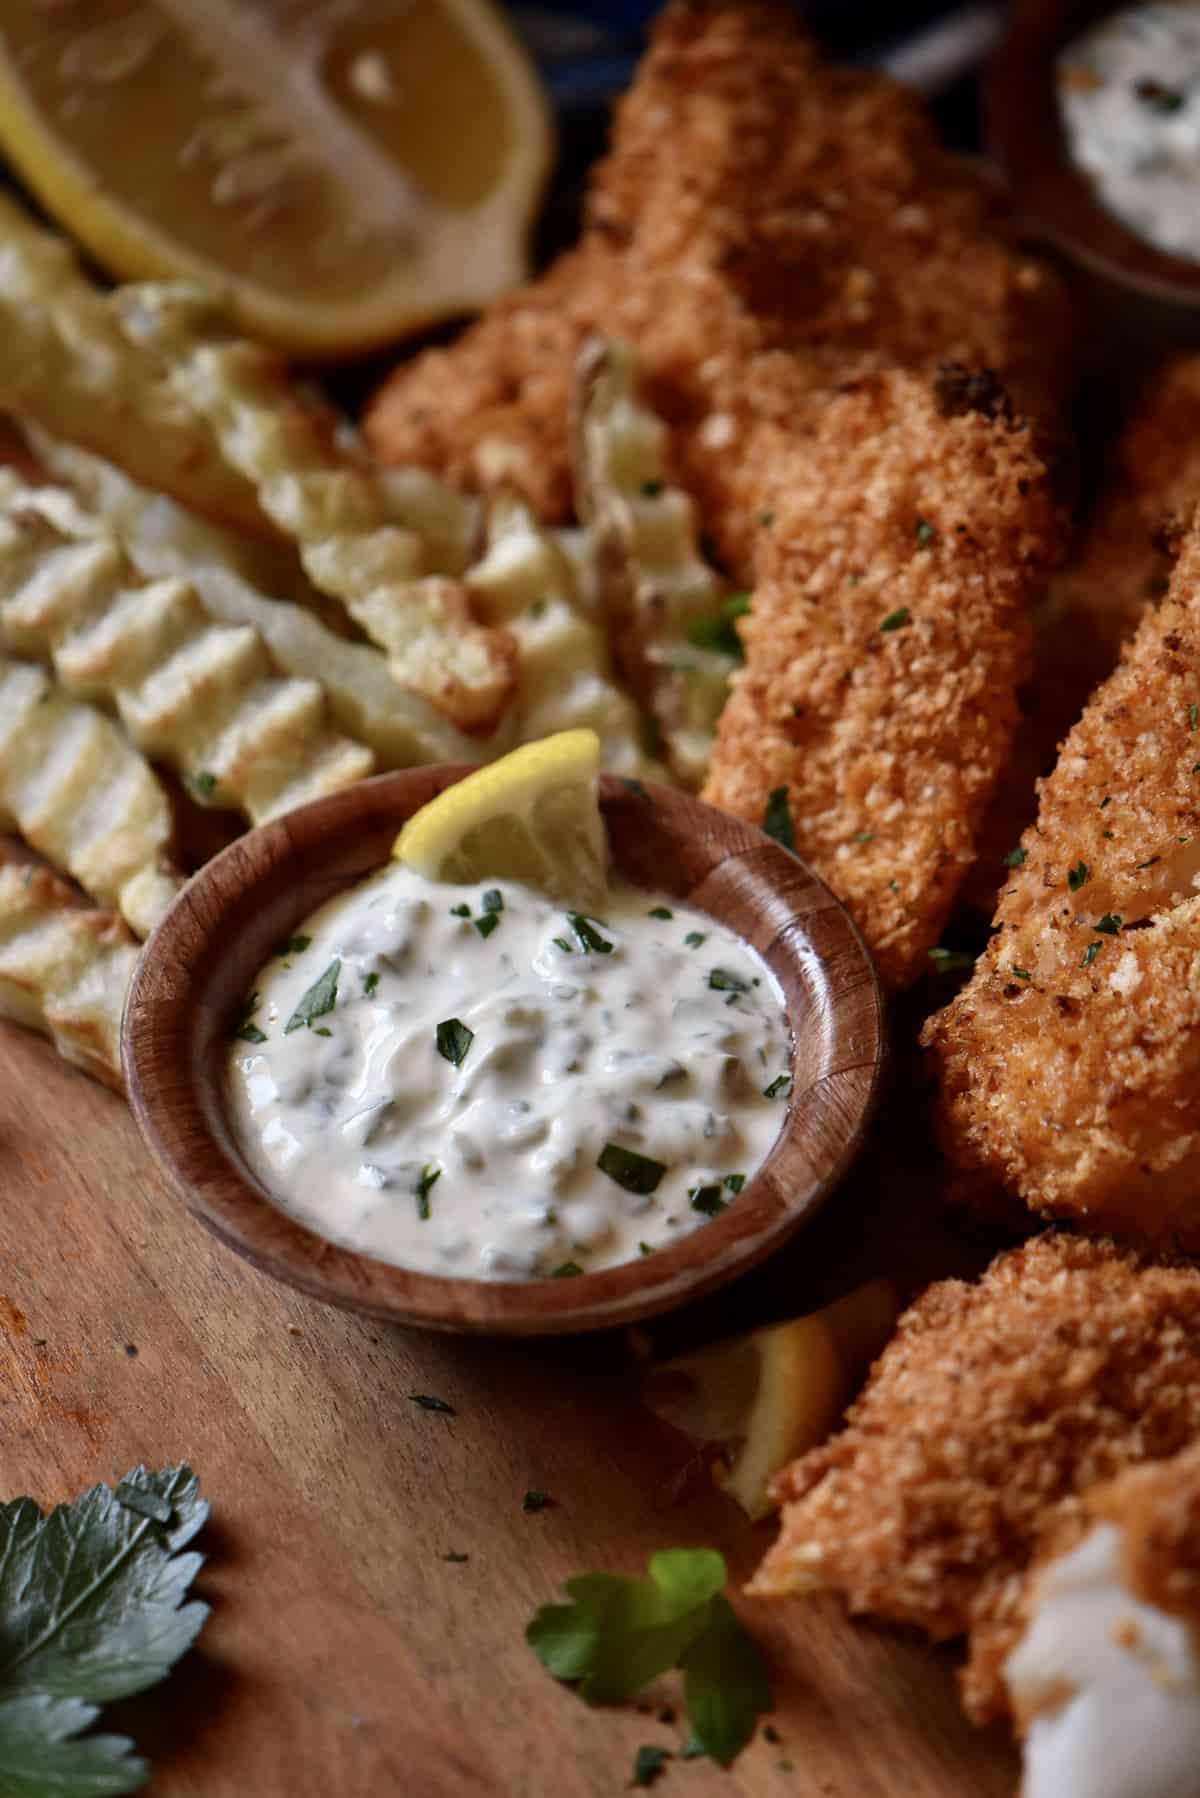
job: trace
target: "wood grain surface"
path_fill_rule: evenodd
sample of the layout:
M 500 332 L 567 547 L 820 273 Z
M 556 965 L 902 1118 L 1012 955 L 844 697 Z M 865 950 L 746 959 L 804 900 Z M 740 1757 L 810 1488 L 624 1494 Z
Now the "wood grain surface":
M 623 1337 L 512 1343 L 422 1334 L 340 1313 L 264 1278 L 191 1221 L 154 1170 L 122 1101 L 69 1069 L 39 1040 L 0 1024 L 0 1393 L 4 1497 L 29 1492 L 46 1505 L 141 1462 L 190 1458 L 214 1507 L 200 1587 L 215 1609 L 198 1648 L 160 1691 L 111 1711 L 155 1760 L 150 1798 L 611 1798 L 625 1790 L 635 1749 L 646 1741 L 678 1746 L 679 1730 L 631 1707 L 596 1713 L 546 1676 L 522 1640 L 526 1619 L 572 1572 L 603 1567 L 638 1573 L 655 1547 L 705 1543 L 721 1547 L 741 1581 L 768 1541 L 769 1526 L 750 1526 L 730 1501 L 687 1479 L 680 1444 L 641 1410 Z M 973 1731 L 957 1712 L 950 1656 L 842 1617 L 835 1603 L 740 1606 L 770 1662 L 779 1742 L 758 1738 L 728 1775 L 704 1761 L 672 1762 L 656 1791 L 695 1798 L 1013 1798 L 1016 1760 L 1000 1736 Z M 865 1178 L 861 1203 L 835 1205 L 763 1272 L 669 1321 L 676 1334 L 740 1326 L 765 1310 L 802 1309 L 895 1258 L 916 1236 L 910 1205 L 897 1206 L 888 1178 Z M 456 1407 L 453 1418 L 419 1410 L 409 1393 L 437 1394 Z M 522 1513 L 526 1488 L 550 1492 L 556 1508 Z M 891 1239 L 877 1220 L 898 1211 Z M 659 1701 L 679 1703 L 669 1680 Z
M 624 1324 L 715 1288 L 757 1264 L 815 1214 L 857 1152 L 876 1099 L 886 1041 L 881 996 L 869 954 L 844 908 L 811 870 L 755 828 L 679 792 L 602 775 L 601 798 L 614 864 L 628 879 L 719 919 L 757 950 L 780 983 L 792 1035 L 792 1082 L 778 1139 L 766 1161 L 720 1217 L 651 1256 L 567 1281 L 484 1282 L 418 1273 L 336 1247 L 279 1210 L 246 1164 L 225 1113 L 224 1088 L 232 1033 L 261 969 L 319 905 L 387 862 L 396 834 L 411 815 L 469 770 L 445 766 L 381 775 L 300 808 L 236 841 L 198 873 L 145 950 L 126 1005 L 123 1048 L 130 1100 L 152 1151 L 183 1202 L 218 1236 L 261 1268 L 311 1294 L 390 1320 L 485 1333 L 538 1334 Z

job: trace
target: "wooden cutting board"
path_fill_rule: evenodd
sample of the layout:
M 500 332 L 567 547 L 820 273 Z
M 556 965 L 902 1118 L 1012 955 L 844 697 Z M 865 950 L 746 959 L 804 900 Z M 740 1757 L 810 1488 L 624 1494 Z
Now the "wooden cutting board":
M 648 1710 L 592 1711 L 546 1675 L 522 1640 L 525 1621 L 573 1572 L 602 1567 L 636 1574 L 658 1546 L 720 1546 L 740 1583 L 770 1537 L 711 1489 L 679 1479 L 687 1461 L 679 1443 L 642 1411 L 625 1340 L 498 1344 L 401 1332 L 324 1308 L 256 1275 L 187 1218 L 156 1176 L 123 1103 L 67 1067 L 40 1041 L 0 1024 L 0 1494 L 54 1502 L 139 1463 L 192 1462 L 213 1508 L 200 1587 L 214 1612 L 198 1646 L 163 1689 L 108 1713 L 154 1761 L 154 1798 L 610 1798 L 625 1789 L 638 1745 L 678 1746 L 681 1732 L 656 1714 L 679 1697 L 668 1679 Z M 1013 1798 L 1017 1760 L 1001 1735 L 974 1732 L 957 1711 L 951 1657 L 844 1617 L 835 1603 L 740 1606 L 769 1660 L 777 1707 L 770 1741 L 761 1733 L 728 1775 L 703 1760 L 671 1764 L 655 1789 L 669 1798 Z M 694 1329 L 740 1326 L 761 1307 L 807 1309 L 867 1241 L 885 1262 L 887 1243 L 840 1199 L 763 1283 L 710 1302 Z M 443 1397 L 456 1415 L 429 1413 L 410 1402 L 414 1391 Z M 526 1488 L 551 1493 L 555 1508 L 523 1513 Z

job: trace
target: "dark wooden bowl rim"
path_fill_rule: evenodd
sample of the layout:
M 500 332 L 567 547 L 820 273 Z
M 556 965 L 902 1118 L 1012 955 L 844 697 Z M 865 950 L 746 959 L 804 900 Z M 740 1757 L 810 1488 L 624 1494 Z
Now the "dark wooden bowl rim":
M 1200 306 L 1200 263 L 1157 250 L 1119 222 L 1099 201 L 1089 179 L 1071 160 L 1060 120 L 1054 65 L 1059 52 L 1100 18 L 1121 8 L 1108 0 L 1013 0 L 1003 38 L 993 58 L 984 87 L 984 111 L 989 145 L 1009 177 L 1020 221 L 1029 230 L 1103 278 L 1150 299 L 1188 310 Z
M 879 1088 L 885 1041 L 881 996 L 869 954 L 844 908 L 805 865 L 755 828 L 676 792 L 604 775 L 600 796 L 617 868 L 636 883 L 674 896 L 734 928 L 761 953 L 784 987 L 794 1037 L 793 1084 L 780 1137 L 768 1159 L 724 1213 L 664 1250 L 622 1266 L 559 1280 L 489 1282 L 443 1277 L 397 1267 L 329 1242 L 276 1208 L 243 1160 L 229 1130 L 223 1099 L 223 1066 L 238 1011 L 264 963 L 318 904 L 386 862 L 395 833 L 408 816 L 469 769 L 443 765 L 382 775 L 292 812 L 238 839 L 203 868 L 175 902 L 145 949 L 127 1001 L 122 1051 L 131 1105 L 150 1150 L 185 1206 L 220 1239 L 268 1274 L 327 1301 L 393 1321 L 451 1330 L 516 1334 L 561 1332 L 621 1325 L 696 1297 L 751 1268 L 803 1224 L 830 1195 L 860 1144 Z

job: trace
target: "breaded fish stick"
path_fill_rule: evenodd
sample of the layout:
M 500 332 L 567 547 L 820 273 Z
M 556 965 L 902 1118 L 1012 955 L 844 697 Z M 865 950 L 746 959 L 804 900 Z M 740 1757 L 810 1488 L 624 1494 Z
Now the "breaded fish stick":
M 1042 786 L 1037 823 L 1026 832 L 996 913 L 997 930 L 969 983 L 923 1033 L 940 1083 L 940 1132 L 947 1155 L 961 1171 L 964 1202 L 990 1202 L 998 1189 L 1038 1211 L 1144 1243 L 1200 1249 L 1200 688 L 1200 533 L 1187 537 L 1166 600 L 1145 618 L 1116 671 L 1099 689 L 1063 745 L 1057 766 Z
M 107 1085 L 121 1087 L 120 1030 L 125 997 L 137 962 L 139 948 L 115 912 L 82 908 L 68 887 L 43 868 L 9 863 L 0 866 L 0 1015 L 49 1037 L 64 1058 Z
M 1043 472 L 1026 430 L 975 410 L 948 418 L 925 380 L 897 372 L 866 377 L 830 403 L 803 444 L 778 435 L 759 539 L 752 607 L 739 626 L 747 655 L 719 724 L 705 799 L 754 822 L 764 822 L 773 795 L 786 795 L 794 843 L 849 906 L 891 988 L 906 985 L 923 972 L 975 850 L 976 832 L 1006 759 L 1017 714 L 1016 690 L 1028 662 L 1029 608 L 1057 526 Z
M 745 524 L 719 509 L 721 487 L 707 484 L 715 452 L 727 468 L 742 455 L 726 413 L 747 358 L 765 349 L 877 356 L 927 370 L 944 358 L 1000 373 L 1020 410 L 1053 419 L 1069 367 L 1068 316 L 1061 288 L 1040 264 L 1015 252 L 991 183 L 941 147 L 918 98 L 879 76 L 826 66 L 790 6 L 770 0 L 672 0 L 656 21 L 649 50 L 617 111 L 612 151 L 592 178 L 583 241 L 538 282 L 501 302 L 449 349 L 430 351 L 397 370 L 373 401 L 364 424 L 372 446 L 386 461 L 419 463 L 468 486 L 518 485 L 545 519 L 568 516 L 572 498 L 566 428 L 571 369 L 583 340 L 595 330 L 638 348 L 651 402 L 673 425 L 677 468 L 739 582 L 747 580 Z M 804 362 L 803 380 L 816 391 L 835 385 L 840 377 L 818 358 Z
M 1023 1798 L 1178 1798 L 1194 1790 L 1200 1745 L 1200 1443 L 1169 1460 L 1131 1469 L 1085 1496 L 1091 1524 L 1080 1543 L 1047 1559 L 1032 1576 L 1025 1628 L 1003 1671 L 1024 1744 Z
M 852 1608 L 920 1628 L 936 1639 L 969 1637 L 963 1696 L 968 1713 L 981 1722 L 1009 1708 L 1003 1668 L 1027 1615 L 1029 1569 L 1041 1555 L 1077 1544 L 1089 1524 L 1084 1494 L 1126 1468 L 1175 1455 L 1200 1434 L 1200 1270 L 1147 1266 L 1104 1243 L 1049 1233 L 996 1259 L 978 1284 L 944 1281 L 929 1288 L 903 1318 L 841 1433 L 794 1464 L 776 1483 L 783 1510 L 780 1534 L 749 1589 L 764 1598 L 827 1590 L 843 1593 Z

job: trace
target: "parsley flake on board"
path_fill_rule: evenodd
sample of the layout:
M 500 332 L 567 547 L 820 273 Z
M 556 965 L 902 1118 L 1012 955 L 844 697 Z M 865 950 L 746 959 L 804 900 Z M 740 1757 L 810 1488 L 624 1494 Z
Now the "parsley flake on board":
M 259 1001 L 259 994 L 256 990 L 246 1000 L 239 1015 L 234 1031 L 235 1038 L 254 1044 L 260 1044 L 268 1040 L 267 1035 L 251 1021 Z
M 610 1142 L 605 1144 L 597 1160 L 598 1169 L 627 1191 L 646 1197 L 655 1191 L 666 1171 L 665 1164 Z
M 1068 871 L 1067 880 L 1069 890 L 1073 892 L 1078 890 L 1089 880 L 1091 871 L 1088 865 L 1082 859 Z
M 181 1552 L 201 1529 L 209 1513 L 191 1469 L 183 1465 L 152 1473 L 139 1465 L 113 1489 L 100 1485 L 44 1515 L 30 1497 L 0 1505 L 0 1614 L 5 1618 L 0 1647 L 0 1790 L 17 1798 L 105 1798 L 141 1789 L 151 1770 L 126 1736 L 84 1734 L 96 1720 L 102 1703 L 131 1696 L 159 1682 L 191 1645 L 208 1616 L 207 1604 L 182 1601 L 204 1557 Z
M 778 786 L 769 792 L 764 813 L 762 828 L 765 834 L 775 839 L 786 849 L 794 852 L 795 846 L 794 830 L 790 810 L 788 790 L 786 786 Z
M 665 1770 L 667 1761 L 671 1758 L 671 1752 L 665 1748 L 657 1745 L 643 1745 L 636 1751 L 629 1785 L 629 1789 L 650 1787 Z
M 449 1551 L 441 1554 L 439 1558 L 445 1562 L 455 1564 L 464 1564 L 468 1562 L 470 1558 L 467 1553 L 456 1551 Z
M 649 1579 L 630 1579 L 604 1573 L 583 1574 L 565 1582 L 569 1603 L 542 1605 L 526 1628 L 526 1641 L 553 1677 L 574 1684 L 580 1697 L 590 1704 L 611 1704 L 632 1698 L 646 1685 L 674 1667 L 683 1669 L 690 1752 L 730 1765 L 749 1741 L 759 1716 L 771 1708 L 771 1696 L 760 1654 L 721 1590 L 727 1576 L 724 1557 L 713 1549 L 667 1549 L 649 1557 Z
M 311 1028 L 317 1019 L 331 1012 L 337 1004 L 338 982 L 342 964 L 340 960 L 335 958 L 318 979 L 302 996 L 286 1025 L 284 1033 L 288 1034 L 305 1027 Z
M 602 937 L 588 918 L 578 913 L 568 913 L 568 922 L 580 949 L 586 953 L 609 954 L 613 952 L 613 944 Z
M 458 1415 L 452 1405 L 437 1396 L 410 1392 L 408 1396 L 410 1400 L 422 1409 L 451 1416 Z
M 912 614 L 909 607 L 905 606 L 896 609 L 884 617 L 879 626 L 879 630 L 884 633 L 889 633 L 907 626 L 911 621 Z
M 474 1040 L 474 1032 L 457 1017 L 437 1023 L 435 1035 L 438 1054 L 457 1068 L 465 1059 Z
M 529 1513 L 537 1512 L 549 1508 L 558 1508 L 558 1501 L 545 1492 L 538 1489 L 529 1489 L 524 1494 L 522 1500 L 522 1511 Z

